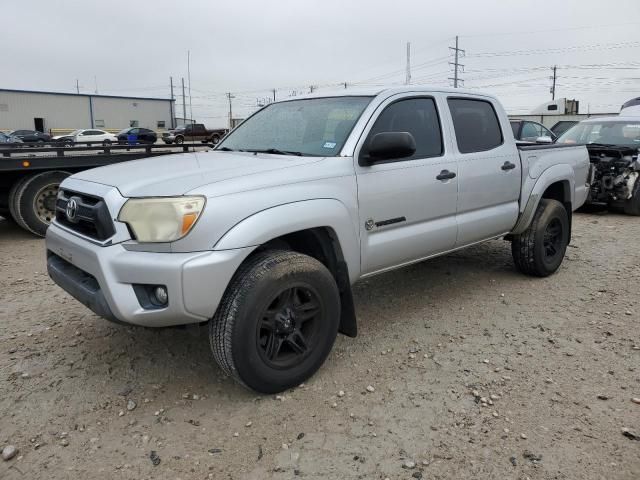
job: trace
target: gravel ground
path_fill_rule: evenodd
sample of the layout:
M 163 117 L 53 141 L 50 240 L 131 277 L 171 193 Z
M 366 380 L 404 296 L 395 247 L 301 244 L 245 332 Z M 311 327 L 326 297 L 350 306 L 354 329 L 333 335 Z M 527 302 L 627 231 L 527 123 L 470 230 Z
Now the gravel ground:
M 308 383 L 278 396 L 257 396 L 224 377 L 209 353 L 205 327 L 157 330 L 116 326 L 100 319 L 52 284 L 45 273 L 44 244 L 0 218 L 0 447 L 11 444 L 19 450 L 12 459 L 0 462 L 0 479 L 72 478 L 121 479 L 266 479 L 312 478 L 335 479 L 640 479 L 640 440 L 640 406 L 631 400 L 640 396 L 640 268 L 640 218 L 595 213 L 575 215 L 574 240 L 560 271 L 548 279 L 531 279 L 515 272 L 507 243 L 496 241 L 358 283 L 355 293 L 361 335 L 356 340 L 340 336 L 326 364 Z

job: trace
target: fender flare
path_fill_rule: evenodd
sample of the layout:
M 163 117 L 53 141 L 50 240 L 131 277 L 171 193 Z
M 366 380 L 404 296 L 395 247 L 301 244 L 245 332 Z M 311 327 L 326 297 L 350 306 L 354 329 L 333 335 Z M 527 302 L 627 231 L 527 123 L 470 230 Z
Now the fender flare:
M 525 231 L 529 226 L 532 220 L 544 193 L 550 185 L 559 182 L 565 182 L 569 184 L 568 193 L 568 198 L 565 198 L 565 202 L 569 202 L 575 205 L 575 177 L 573 168 L 567 164 L 559 164 L 548 168 L 536 179 L 525 207 L 518 221 L 510 234 L 519 234 Z M 528 176 L 525 182 L 525 186 L 528 180 L 532 181 Z
M 307 200 L 273 206 L 258 212 L 242 220 L 228 230 L 213 246 L 213 250 L 226 250 L 250 247 L 257 247 L 281 236 L 303 230 L 326 227 L 332 229 L 338 240 L 344 259 L 349 271 L 349 278 L 352 284 L 360 277 L 360 244 L 357 226 L 345 205 L 338 200 L 328 198 Z

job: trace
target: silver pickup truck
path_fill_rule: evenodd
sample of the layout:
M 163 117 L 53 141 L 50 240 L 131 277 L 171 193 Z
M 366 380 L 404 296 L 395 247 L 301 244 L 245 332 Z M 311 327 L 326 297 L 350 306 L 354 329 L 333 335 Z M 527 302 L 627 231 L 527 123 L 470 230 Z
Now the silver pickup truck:
M 207 322 L 213 356 L 223 370 L 247 387 L 266 393 L 281 391 L 305 381 L 324 363 L 338 332 L 356 336 L 356 318 L 351 286 L 358 280 L 498 237 L 510 241 L 516 268 L 525 274 L 544 277 L 558 270 L 570 240 L 572 211 L 584 204 L 588 189 L 589 156 L 584 146 L 516 146 L 506 114 L 495 97 L 459 90 L 411 86 L 359 91 L 346 90 L 336 95 L 301 97 L 270 104 L 252 115 L 210 152 L 198 152 L 139 160 L 77 173 L 62 182 L 56 205 L 56 217 L 46 234 L 49 275 L 58 285 L 99 315 L 115 322 L 153 327 Z

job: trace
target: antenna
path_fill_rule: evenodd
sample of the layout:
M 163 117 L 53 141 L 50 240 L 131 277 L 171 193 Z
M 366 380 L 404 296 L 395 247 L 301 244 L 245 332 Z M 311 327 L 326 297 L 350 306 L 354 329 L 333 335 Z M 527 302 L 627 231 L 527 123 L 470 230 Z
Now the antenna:
M 192 98 L 191 95 L 191 87 L 190 66 L 190 51 L 188 51 L 188 85 L 189 99 L 190 119 L 193 124 Z
M 406 77 L 405 84 L 408 85 L 411 83 L 411 76 L 410 55 L 410 46 L 411 46 L 410 42 L 407 42 L 406 47 L 407 51 L 406 52 Z

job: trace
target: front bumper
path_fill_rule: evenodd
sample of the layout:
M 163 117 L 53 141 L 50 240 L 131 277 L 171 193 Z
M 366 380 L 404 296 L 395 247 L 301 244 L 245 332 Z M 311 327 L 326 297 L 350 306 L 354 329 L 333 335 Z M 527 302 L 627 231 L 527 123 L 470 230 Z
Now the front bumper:
M 158 253 L 127 250 L 123 244 L 100 246 L 78 237 L 53 223 L 48 229 L 46 237 L 48 271 L 51 278 L 66 291 L 97 314 L 109 320 L 150 327 L 158 327 L 202 322 L 210 319 L 214 314 L 228 284 L 238 267 L 251 251 L 251 247 L 231 250 L 184 253 Z M 169 299 L 167 307 L 144 308 L 134 289 L 134 285 L 163 285 L 167 288 Z

